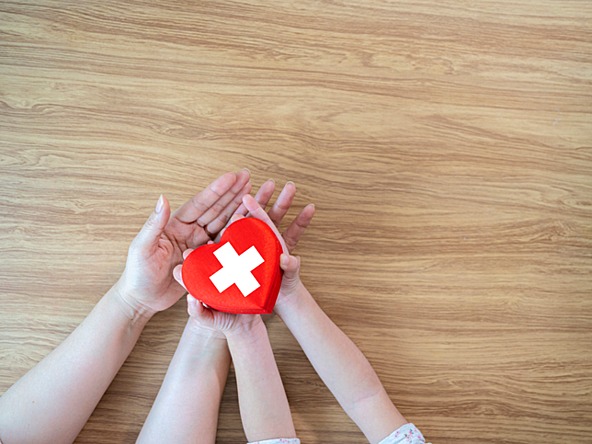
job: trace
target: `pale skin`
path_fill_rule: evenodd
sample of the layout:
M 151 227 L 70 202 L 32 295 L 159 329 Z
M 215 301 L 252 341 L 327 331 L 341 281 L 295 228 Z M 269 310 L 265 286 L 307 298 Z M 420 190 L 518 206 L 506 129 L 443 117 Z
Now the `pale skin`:
M 280 259 L 280 265 L 284 272 L 281 288 L 274 310 L 280 317 L 297 340 L 316 371 L 348 415 L 357 425 L 372 444 L 378 443 L 407 422 L 390 399 L 372 366 L 356 345 L 331 320 L 319 306 L 299 278 L 300 258 L 290 255 L 286 243 L 265 212 L 251 196 L 244 196 L 243 203 L 252 216 L 268 223 L 284 246 L 284 252 Z
M 188 294 L 188 310 L 190 317 L 164 381 L 138 439 L 140 443 L 174 442 L 179 443 L 214 443 L 219 405 L 231 357 L 234 363 L 239 396 L 239 405 L 245 434 L 249 442 L 281 437 L 295 437 L 295 431 L 287 399 L 273 355 L 265 327 L 259 315 L 235 315 L 219 312 L 205 307 L 194 297 Z M 266 215 L 268 223 L 278 226 L 292 204 L 296 191 L 295 184 L 288 182 Z M 314 214 L 314 205 L 306 205 L 284 231 L 284 236 L 291 248 L 295 247 Z M 254 199 L 263 212 L 274 191 L 274 181 L 267 181 L 260 189 Z M 231 222 L 247 215 L 248 209 L 243 204 L 232 217 Z M 180 265 L 174 269 L 174 277 L 182 284 Z M 185 258 L 193 249 L 184 252 Z
M 345 410 L 373 444 L 407 422 L 390 400 L 372 367 L 357 347 L 321 310 L 299 279 L 300 260 L 290 254 L 314 214 L 314 205 L 305 207 L 281 236 L 276 229 L 292 202 L 295 191 L 293 184 L 288 183 L 267 215 L 263 208 L 273 193 L 273 181 L 265 182 L 255 199 L 248 195 L 251 187 L 247 170 L 223 175 L 171 215 L 168 203 L 162 196 L 155 210 L 131 245 L 124 273 L 81 324 L 61 345 L 18 381 L 0 399 L 0 438 L 5 444 L 73 442 L 131 350 L 149 319 L 157 312 L 172 306 L 184 294 L 184 289 L 172 276 L 171 269 L 181 262 L 182 252 L 204 244 L 210 238 L 203 226 L 211 233 L 217 233 L 226 225 L 232 213 L 234 221 L 249 214 L 266 222 L 274 229 L 284 248 L 280 263 L 285 274 L 275 310 L 295 336 L 317 372 Z M 175 442 L 184 442 L 188 429 L 198 433 L 186 442 L 214 442 L 220 398 L 226 380 L 231 350 L 235 363 L 243 424 L 248 440 L 295 436 L 294 429 L 286 398 L 265 330 L 258 316 L 234 316 L 210 311 L 190 296 L 188 307 L 190 318 L 154 407 L 164 415 L 150 415 L 145 426 L 146 431 L 155 430 Z M 150 441 L 154 435 L 143 430 L 139 439 Z M 174 276 L 180 281 L 177 268 Z
M 182 261 L 182 252 L 188 248 L 195 248 L 209 240 L 205 225 L 210 233 L 218 233 L 237 210 L 244 195 L 250 192 L 251 187 L 248 169 L 235 173 L 225 173 L 172 214 L 167 200 L 162 195 L 153 212 L 130 246 L 125 269 L 120 279 L 99 301 L 82 323 L 52 352 L 21 378 L 0 397 L 0 439 L 4 444 L 23 443 L 64 443 L 73 442 L 132 349 L 148 320 L 157 312 L 167 309 L 181 298 L 186 290 L 173 279 L 172 269 Z M 223 362 L 225 352 L 221 352 L 211 360 Z M 204 377 L 212 377 L 204 365 Z M 210 346 L 210 342 L 204 341 L 203 347 Z
M 300 213 L 300 224 L 292 223 L 283 235 L 279 234 L 276 224 L 259 204 L 256 198 L 247 195 L 243 197 L 243 206 L 240 212 L 232 217 L 231 222 L 239 219 L 246 214 L 264 221 L 274 230 L 284 249 L 279 262 L 284 274 L 275 310 L 297 339 L 314 368 L 349 416 L 359 427 L 371 443 L 377 443 L 407 422 L 391 401 L 371 365 L 359 349 L 330 319 L 317 304 L 302 283 L 299 276 L 300 259 L 289 254 L 313 215 L 314 207 L 308 206 Z M 195 322 L 205 331 L 221 333 L 226 336 L 236 370 L 241 416 L 248 441 L 294 436 L 294 430 L 286 398 L 264 329 L 258 316 L 224 314 L 206 308 L 193 297 L 188 295 L 188 310 L 190 314 L 190 323 Z M 180 265 L 174 269 L 175 278 L 181 283 Z M 192 427 L 190 421 L 184 424 L 176 423 L 177 428 Z M 165 415 L 170 404 L 162 403 L 161 412 Z M 214 442 L 189 440 L 180 442 Z M 294 238 L 294 230 L 298 231 L 298 236 Z

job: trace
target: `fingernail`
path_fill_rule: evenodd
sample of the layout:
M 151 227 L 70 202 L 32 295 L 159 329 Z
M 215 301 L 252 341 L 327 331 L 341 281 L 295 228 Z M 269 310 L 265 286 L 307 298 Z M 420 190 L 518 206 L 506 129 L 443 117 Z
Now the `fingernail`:
M 286 267 L 288 264 L 288 258 L 286 254 L 282 254 L 280 258 L 280 262 L 282 267 Z
M 286 182 L 286 185 L 291 184 L 295 186 L 295 183 L 292 181 L 290 180 Z
M 246 168 L 243 168 L 243 171 L 246 171 L 250 176 L 251 172 L 248 168 L 244 167 Z
M 161 194 L 157 202 L 155 209 L 155 211 L 157 214 L 161 212 L 163 208 L 164 204 L 164 199 L 162 194 Z

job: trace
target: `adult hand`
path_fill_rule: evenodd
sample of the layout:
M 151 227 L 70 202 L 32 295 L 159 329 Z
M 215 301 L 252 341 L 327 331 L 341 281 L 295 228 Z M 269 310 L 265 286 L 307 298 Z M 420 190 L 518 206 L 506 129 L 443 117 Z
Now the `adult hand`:
M 205 332 L 217 336 L 226 338 L 233 335 L 238 334 L 243 335 L 254 329 L 258 324 L 262 323 L 261 315 L 243 314 L 233 314 L 217 311 L 205 306 L 193 296 L 189 294 L 187 295 L 188 309 L 188 313 L 190 316 L 190 328 L 195 332 L 199 334 Z
M 292 221 L 283 233 L 279 233 L 279 226 L 292 204 L 296 193 L 296 188 L 293 182 L 287 182 L 275 202 L 266 214 L 265 209 L 273 194 L 276 183 L 272 180 L 268 180 L 260 188 L 254 198 L 247 194 L 243 197 L 243 203 L 235 212 L 230 219 L 227 226 L 237 220 L 250 215 L 267 223 L 273 230 L 281 244 L 284 252 L 280 260 L 281 265 L 285 272 L 284 277 L 276 305 L 283 303 L 298 285 L 299 258 L 290 255 L 296 246 L 314 216 L 315 208 L 314 204 L 307 204 Z M 224 319 L 219 321 L 215 320 L 218 315 L 222 316 L 227 314 L 205 308 L 205 313 L 198 307 L 201 317 L 212 317 L 216 322 L 225 323 L 230 320 Z M 182 266 L 178 265 L 174 270 L 174 275 L 178 282 L 182 284 L 181 272 Z M 189 249 L 183 253 L 184 258 L 188 256 L 193 250 Z M 218 241 L 224 230 L 215 240 Z M 200 295 L 195 295 L 198 300 Z M 188 308 L 191 309 L 191 302 Z
M 150 315 L 170 307 L 183 295 L 184 289 L 174 280 L 172 272 L 173 268 L 182 261 L 182 252 L 189 248 L 195 248 L 205 243 L 218 233 L 224 227 L 240 205 L 243 196 L 251 191 L 250 176 L 248 170 L 243 170 L 236 173 L 226 173 L 215 180 L 205 189 L 194 196 L 171 215 L 169 203 L 163 196 L 160 197 L 155 209 L 130 245 L 125 270 L 115 287 L 119 297 L 131 307 L 136 315 Z
M 243 196 L 243 205 L 252 217 L 259 219 L 268 224 L 275 233 L 283 248 L 284 253 L 280 256 L 280 266 L 284 271 L 281 285 L 277 301 L 274 309 L 281 306 L 289 300 L 293 300 L 298 294 L 301 283 L 299 275 L 300 267 L 300 258 L 290 255 L 314 216 L 314 205 L 310 204 L 303 208 L 285 231 L 281 235 L 276 224 L 256 199 L 249 195 Z M 231 220 L 235 220 L 244 216 L 233 216 Z M 287 211 L 282 214 L 282 219 Z
M 232 216 L 227 226 L 237 220 L 250 215 L 259 219 L 267 223 L 273 229 L 281 243 L 285 253 L 291 253 L 296 247 L 305 230 L 309 225 L 314 215 L 315 209 L 314 204 L 309 204 L 304 207 L 288 226 L 283 233 L 279 232 L 280 226 L 285 216 L 291 207 L 296 194 L 296 185 L 292 182 L 287 182 L 273 205 L 266 214 L 265 209 L 273 194 L 276 183 L 272 180 L 267 180 L 260 188 L 254 198 L 248 195 L 244 195 L 243 202 Z M 216 241 L 218 241 L 224 230 L 222 230 Z
M 242 314 L 240 315 L 227 313 L 214 310 L 204 305 L 196 298 L 198 295 L 187 294 L 188 309 L 187 309 L 190 316 L 190 327 L 194 332 L 223 337 L 239 332 L 244 332 L 261 322 L 261 317 L 257 315 Z M 185 288 L 182 278 L 182 266 L 178 265 L 173 272 L 174 278 L 179 284 Z M 184 260 L 194 250 L 189 248 L 183 254 Z

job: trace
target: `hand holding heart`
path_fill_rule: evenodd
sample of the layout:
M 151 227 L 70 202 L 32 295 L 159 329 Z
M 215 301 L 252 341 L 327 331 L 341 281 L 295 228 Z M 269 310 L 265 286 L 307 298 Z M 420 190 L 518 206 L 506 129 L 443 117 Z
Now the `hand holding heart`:
M 262 322 L 261 315 L 250 315 L 246 314 L 238 315 L 216 311 L 208 308 L 188 293 L 187 297 L 188 309 L 188 313 L 190 317 L 190 327 L 197 334 L 224 338 L 232 334 L 242 334 L 248 332 L 249 330 Z
M 135 315 L 145 315 L 150 316 L 156 312 L 169 308 L 183 295 L 184 290 L 172 277 L 172 269 L 182 261 L 182 252 L 188 248 L 195 248 L 207 242 L 210 238 L 208 233 L 218 233 L 241 205 L 243 195 L 251 191 L 250 176 L 246 169 L 236 173 L 226 173 L 214 181 L 205 189 L 193 197 L 172 214 L 167 200 L 161 196 L 154 211 L 148 219 L 130 246 L 124 272 L 114 288 L 116 293 L 132 310 Z
M 268 181 L 261 188 L 254 198 L 246 194 L 243 199 L 243 204 L 232 217 L 228 225 L 244 218 L 248 212 L 253 218 L 261 220 L 271 228 L 280 244 L 280 249 L 285 252 L 280 257 L 279 264 L 286 273 L 283 280 L 278 303 L 288 295 L 288 290 L 295 286 L 294 282 L 299 281 L 298 276 L 299 259 L 288 254 L 297 245 L 298 241 L 314 215 L 314 205 L 307 205 L 291 223 L 282 236 L 278 231 L 277 227 L 290 207 L 296 191 L 293 183 L 289 182 L 282 191 L 276 202 L 267 214 L 264 209 L 273 192 L 273 181 Z M 188 297 L 188 311 L 193 321 L 194 326 L 209 330 L 218 330 L 227 335 L 239 331 L 247 329 L 261 321 L 259 316 L 247 315 L 237 315 L 215 311 L 197 302 L 195 298 L 200 299 L 199 293 Z M 196 280 L 192 279 L 192 283 L 195 293 L 199 292 L 198 288 L 204 288 L 208 286 L 207 279 Z M 208 260 L 203 246 L 198 256 L 192 255 L 192 266 L 196 266 L 195 260 Z M 174 275 L 178 282 L 183 285 L 183 267 L 177 266 L 174 271 Z M 224 230 L 221 234 L 223 245 L 228 235 Z M 185 259 L 191 254 L 193 250 L 186 250 L 183 255 Z M 195 282 L 200 282 L 197 287 Z M 190 274 L 188 278 L 194 276 Z

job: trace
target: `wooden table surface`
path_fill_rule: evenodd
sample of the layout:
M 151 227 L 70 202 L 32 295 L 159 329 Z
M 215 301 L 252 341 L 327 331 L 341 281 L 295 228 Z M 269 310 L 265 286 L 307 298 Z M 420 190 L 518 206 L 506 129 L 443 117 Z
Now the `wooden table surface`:
M 367 355 L 399 408 L 433 443 L 591 443 L 592 431 L 592 3 L 588 0 L 407 0 L 279 1 L 16 0 L 0 2 L 0 393 L 7 388 L 66 337 L 122 272 L 128 245 L 163 192 L 175 207 L 224 171 L 249 167 L 257 185 L 269 177 L 298 183 L 297 206 L 316 202 L 317 215 L 297 250 L 303 261 L 303 279 L 324 309 Z M 133 443 L 150 408 L 186 320 L 184 301 L 151 320 L 135 348 L 78 439 L 79 443 Z M 280 320 L 274 317 L 268 326 L 302 443 L 362 443 L 364 437 L 340 409 Z M 244 443 L 234 377 L 230 377 L 221 408 L 218 443 Z

